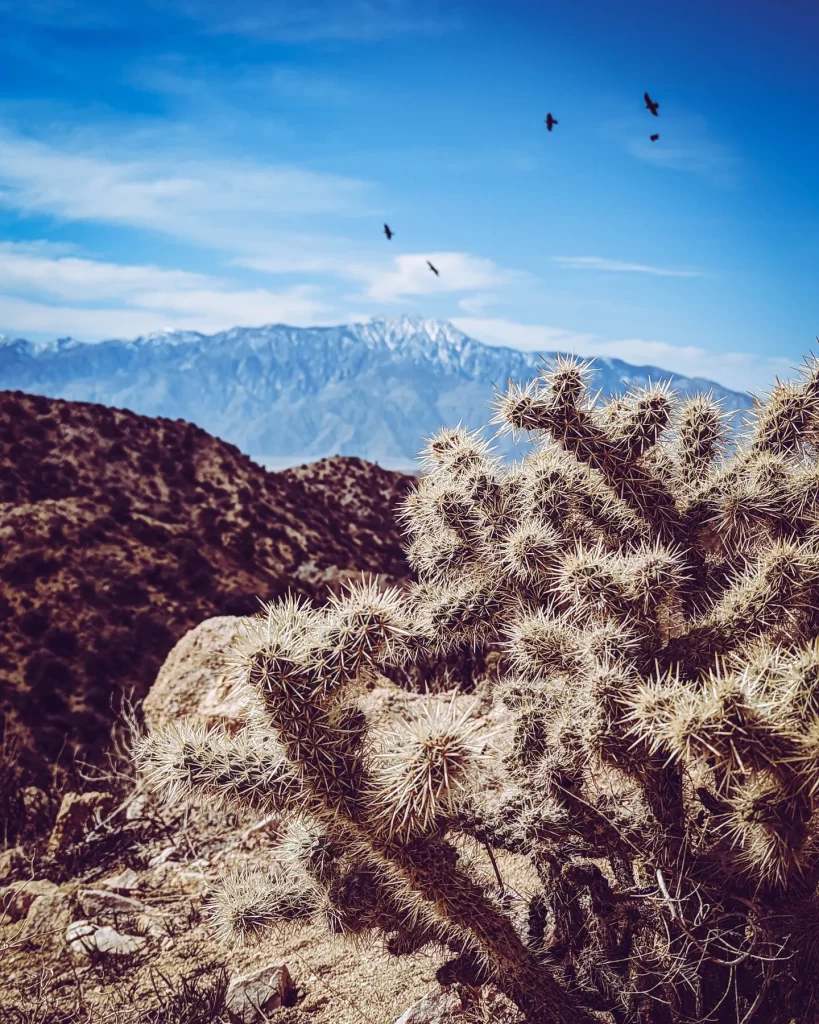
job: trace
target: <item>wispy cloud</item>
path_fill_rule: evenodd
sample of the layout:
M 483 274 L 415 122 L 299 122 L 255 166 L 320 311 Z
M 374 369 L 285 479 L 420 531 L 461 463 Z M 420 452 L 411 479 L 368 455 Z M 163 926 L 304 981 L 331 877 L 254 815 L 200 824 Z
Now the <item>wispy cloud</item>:
M 26 291 L 51 297 L 71 299 L 76 302 L 118 299 L 126 301 L 145 291 L 159 289 L 178 291 L 200 289 L 215 286 L 217 282 L 205 275 L 176 270 L 166 270 L 151 266 L 122 265 L 62 254 L 46 243 L 31 244 L 0 243 L 0 285 L 4 291 Z
M 402 254 L 394 258 L 390 269 L 352 268 L 361 272 L 362 277 L 367 273 L 367 282 L 365 293 L 371 299 L 390 302 L 398 301 L 408 296 L 432 295 L 495 287 L 523 282 L 529 279 L 529 275 L 500 267 L 492 261 L 457 252 L 433 252 L 421 254 Z M 440 276 L 434 275 L 427 264 L 428 259 L 438 269 Z
M 460 27 L 461 21 L 448 5 L 432 0 L 315 0 L 311 3 L 292 3 L 287 0 L 270 0 L 263 4 L 254 0 L 162 0 L 163 5 L 196 20 L 210 33 L 249 36 L 278 42 L 307 43 L 326 40 L 367 42 L 402 34 L 425 35 L 442 33 Z
M 658 127 L 655 123 L 649 126 L 652 131 L 659 131 L 660 139 L 651 143 L 645 118 L 613 119 L 607 122 L 603 129 L 604 133 L 611 141 L 623 146 L 633 157 L 653 165 L 704 177 L 721 187 L 732 188 L 739 183 L 743 164 L 738 151 L 730 142 L 714 137 L 711 129 L 703 116 L 667 108 L 662 115 L 662 124 Z
M 594 270 L 612 272 L 629 272 L 644 273 L 652 275 L 685 278 L 702 276 L 702 272 L 695 270 L 681 270 L 669 269 L 627 262 L 599 257 L 552 257 L 553 261 L 570 268 Z
M 554 351 L 573 352 L 580 355 L 619 359 L 640 366 L 655 366 L 681 375 L 715 381 L 728 388 L 739 391 L 750 391 L 770 386 L 776 376 L 786 378 L 793 375 L 794 367 L 787 358 L 761 356 L 755 353 L 731 352 L 717 352 L 694 346 L 677 346 L 661 341 L 631 338 L 609 340 L 592 333 L 582 333 L 550 326 L 527 324 L 501 319 L 453 318 L 453 323 L 467 334 L 488 344 L 503 345 L 543 353 Z
M 83 152 L 71 140 L 59 145 L 4 131 L 0 135 L 3 159 L 0 163 L 0 204 L 24 214 L 49 214 L 68 221 L 92 221 L 154 230 L 201 244 L 222 247 L 245 246 L 268 236 L 274 221 L 287 217 L 333 214 L 355 216 L 371 210 L 376 189 L 366 181 L 289 166 L 276 166 L 215 159 L 175 152 L 172 145 L 150 157 L 110 159 L 100 154 Z
M 7 243 L 0 245 L 0 330 L 71 333 L 94 339 L 159 329 L 167 326 L 208 331 L 222 330 L 238 324 L 257 325 L 273 322 L 287 322 L 299 325 L 334 321 L 330 309 L 315 286 L 301 285 L 278 291 L 249 288 L 212 276 L 149 266 L 123 265 L 60 254 L 47 244 L 17 245 Z M 82 303 L 95 304 L 95 308 L 84 307 Z
M 525 324 L 501 318 L 485 318 L 471 316 L 453 318 L 452 323 L 466 334 L 486 344 L 516 348 L 526 351 L 540 352 L 580 350 L 591 342 L 595 335 L 589 333 L 579 332 L 553 326 L 533 324 Z
M 458 304 L 459 308 L 470 317 L 479 318 L 486 313 L 487 308 L 496 304 L 500 301 L 498 296 L 491 293 L 476 293 L 460 300 Z
M 306 237 L 290 239 L 291 244 L 274 253 L 235 260 L 242 266 L 269 273 L 299 272 L 321 274 L 358 283 L 361 288 L 360 299 L 384 303 L 394 303 L 410 297 L 431 296 L 524 284 L 534 280 L 528 273 L 500 266 L 492 261 L 461 252 L 432 252 L 399 254 L 390 258 L 380 254 L 373 246 L 336 239 L 328 240 Z M 427 264 L 428 259 L 439 271 L 437 278 Z
M 303 44 L 327 40 L 367 42 L 404 34 L 421 35 L 439 34 L 459 27 L 463 20 L 442 0 L 314 0 L 308 3 L 292 3 L 288 0 L 178 0 L 133 0 L 128 4 L 114 4 L 107 0 L 28 0 L 22 4 L 12 0 L 0 0 L 0 14 L 16 21 L 68 30 L 109 29 L 132 25 L 140 26 L 160 15 L 178 23 L 188 21 L 200 30 L 213 35 L 231 35 L 268 41 Z

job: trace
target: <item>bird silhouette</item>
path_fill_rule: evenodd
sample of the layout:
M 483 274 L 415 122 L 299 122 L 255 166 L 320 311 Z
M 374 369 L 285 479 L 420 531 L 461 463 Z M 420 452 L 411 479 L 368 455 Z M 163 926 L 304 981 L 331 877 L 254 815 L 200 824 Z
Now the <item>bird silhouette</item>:
M 652 134 L 651 136 L 650 134 L 650 139 L 652 142 L 656 142 L 659 138 L 659 134 Z
M 658 112 L 659 102 L 652 101 L 648 93 L 644 91 L 644 98 L 646 107 L 654 116 L 658 116 Z
M 384 225 L 384 232 L 388 240 L 390 240 L 394 234 L 386 223 Z
M 437 276 L 439 276 L 439 272 L 433 264 L 432 264 L 428 259 L 427 264 L 431 271 Z
M 545 123 L 548 131 L 551 132 L 553 128 L 553 126 L 558 124 L 558 120 L 554 119 L 551 113 L 548 113 L 545 119 Z

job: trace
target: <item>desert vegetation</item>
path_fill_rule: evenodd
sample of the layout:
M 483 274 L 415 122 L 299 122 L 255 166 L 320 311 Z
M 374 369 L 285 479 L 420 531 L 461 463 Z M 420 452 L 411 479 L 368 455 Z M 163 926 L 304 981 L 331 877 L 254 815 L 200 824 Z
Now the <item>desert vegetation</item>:
M 69 771 L 74 758 L 101 763 L 123 697 L 141 701 L 171 648 L 190 629 L 209 616 L 253 614 L 260 603 L 291 591 L 317 600 L 346 573 L 366 570 L 398 580 L 409 574 L 391 512 L 409 479 L 354 459 L 336 460 L 269 474 L 234 447 L 181 420 L 154 419 L 118 409 L 15 392 L 0 392 L 0 668 L 5 684 L 0 693 L 0 734 L 15 738 L 21 784 L 53 789 L 53 765 Z M 13 846 L 20 816 L 12 807 L 4 817 Z
M 322 608 L 289 596 L 248 621 L 233 655 L 237 681 L 248 693 L 247 725 L 236 734 L 183 723 L 145 737 L 136 750 L 141 771 L 173 801 L 205 795 L 281 816 L 283 835 L 268 864 L 227 875 L 211 906 L 218 934 L 248 942 L 307 915 L 342 935 L 380 938 L 390 954 L 409 957 L 436 946 L 448 952 L 438 980 L 478 986 L 491 981 L 535 1024 L 808 1021 L 816 1016 L 819 750 L 819 542 L 819 362 L 809 361 L 796 382 L 777 383 L 740 432 L 731 431 L 719 404 L 706 394 L 682 401 L 663 386 L 635 389 L 601 404 L 589 393 L 587 364 L 567 358 L 497 397 L 495 422 L 533 442 L 522 463 L 501 465 L 482 436 L 458 428 L 441 430 L 426 446 L 424 476 L 402 503 L 408 557 L 418 579 L 407 589 L 357 584 Z M 450 694 L 429 696 L 423 712 L 385 732 L 369 720 L 357 697 L 370 675 L 423 658 L 491 647 L 499 652 L 489 694 L 505 725 L 489 736 Z M 506 864 L 525 862 L 531 884 L 509 884 Z

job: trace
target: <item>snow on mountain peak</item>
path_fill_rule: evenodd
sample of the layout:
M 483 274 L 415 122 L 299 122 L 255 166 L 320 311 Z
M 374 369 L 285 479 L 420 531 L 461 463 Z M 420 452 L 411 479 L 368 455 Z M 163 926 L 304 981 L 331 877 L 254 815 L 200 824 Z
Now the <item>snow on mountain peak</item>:
M 468 336 L 446 321 L 416 316 L 400 316 L 344 325 L 300 328 L 281 324 L 235 328 L 209 335 L 183 330 L 157 331 L 129 341 L 112 340 L 99 345 L 71 341 L 35 348 L 21 339 L 2 339 L 4 357 L 0 362 L 0 387 L 124 407 L 145 415 L 188 419 L 254 456 L 302 461 L 334 454 L 355 455 L 388 465 L 410 465 L 424 439 L 445 424 L 461 422 L 472 429 L 482 427 L 488 420 L 494 382 L 526 381 L 536 373 L 539 354 L 484 344 Z M 595 363 L 595 386 L 609 395 L 623 390 L 624 380 L 638 384 L 669 378 L 676 389 L 709 388 L 708 382 L 693 382 L 652 367 L 634 367 L 616 360 L 602 358 Z M 748 398 L 715 386 L 728 408 L 748 408 Z

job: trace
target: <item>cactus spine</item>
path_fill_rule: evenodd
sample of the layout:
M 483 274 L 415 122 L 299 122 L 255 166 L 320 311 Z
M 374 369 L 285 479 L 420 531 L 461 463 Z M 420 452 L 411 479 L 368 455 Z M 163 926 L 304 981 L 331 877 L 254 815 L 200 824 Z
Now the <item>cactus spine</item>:
M 245 734 L 232 737 L 182 729 L 144 741 L 139 755 L 152 778 L 178 795 L 197 789 L 280 811 L 289 821 L 275 872 L 227 880 L 215 908 L 221 928 L 243 937 L 303 914 L 323 914 L 330 928 L 347 934 L 380 933 L 390 953 L 407 954 L 434 943 L 454 954 L 439 972 L 442 981 L 495 982 L 538 1024 L 585 1022 L 787 1021 L 814 1019 L 817 1009 L 811 978 L 819 976 L 819 652 L 819 364 L 809 361 L 796 382 L 778 385 L 757 405 L 746 434 L 732 438 L 720 405 L 707 395 L 680 402 L 665 385 L 637 388 L 602 405 L 589 395 L 590 365 L 563 357 L 524 387 L 512 385 L 496 402 L 495 423 L 531 439 L 531 453 L 516 465 L 503 466 L 480 435 L 458 428 L 441 430 L 424 450 L 425 474 L 400 511 L 417 583 L 402 591 L 359 584 L 321 609 L 285 600 L 250 622 L 235 661 L 258 706 Z M 510 741 L 505 754 L 486 744 L 472 719 L 445 696 L 430 700 L 418 718 L 379 736 L 356 703 L 359 684 L 378 668 L 469 645 L 495 648 L 501 657 L 492 697 L 505 714 Z M 465 857 L 467 839 L 529 858 L 540 888 L 528 899 L 507 891 Z

